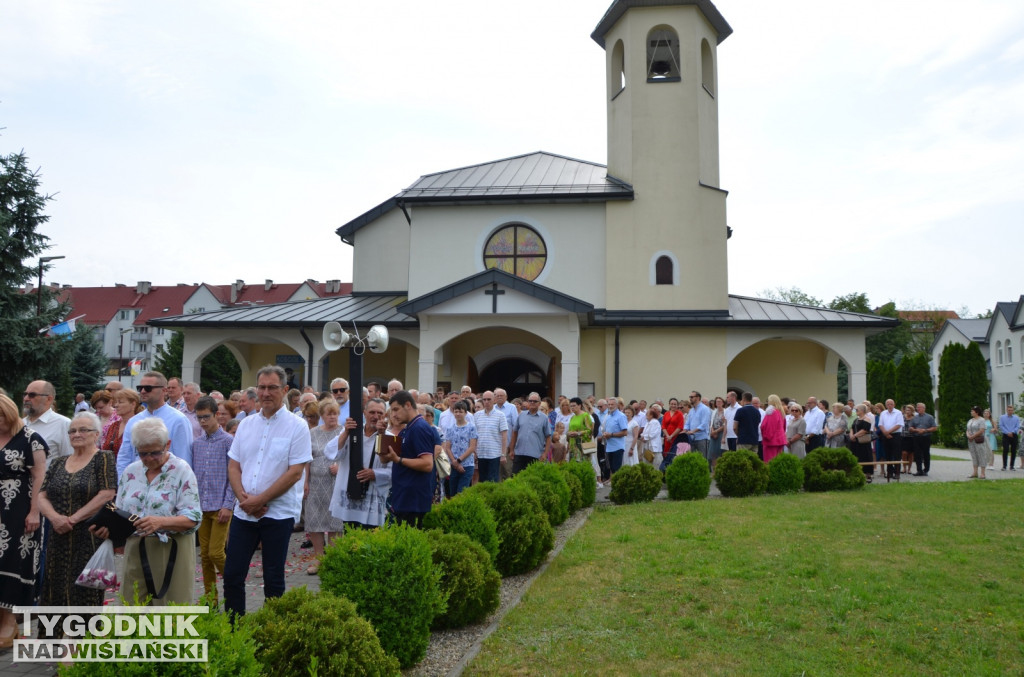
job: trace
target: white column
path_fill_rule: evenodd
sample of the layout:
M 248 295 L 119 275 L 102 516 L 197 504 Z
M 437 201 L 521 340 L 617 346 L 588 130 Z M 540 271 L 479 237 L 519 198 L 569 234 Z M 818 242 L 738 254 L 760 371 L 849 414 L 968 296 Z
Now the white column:
M 559 393 L 569 398 L 576 397 L 578 393 L 579 369 L 579 362 L 562 360 L 561 363 L 561 376 L 559 389 Z
M 419 362 L 417 386 L 418 391 L 422 393 L 434 393 L 436 389 L 437 377 L 437 364 L 431 359 L 421 359 Z
M 860 403 L 866 399 L 866 370 L 859 370 L 855 371 L 851 368 L 849 372 L 848 386 L 849 398 L 853 399 L 855 403 Z

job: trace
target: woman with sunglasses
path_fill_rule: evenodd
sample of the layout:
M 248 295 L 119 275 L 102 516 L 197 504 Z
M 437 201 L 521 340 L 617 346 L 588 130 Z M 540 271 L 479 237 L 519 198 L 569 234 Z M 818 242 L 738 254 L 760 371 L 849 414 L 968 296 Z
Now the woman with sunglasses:
M 89 532 L 86 522 L 114 498 L 117 484 L 115 456 L 97 447 L 100 431 L 100 420 L 93 414 L 81 412 L 72 419 L 68 431 L 73 451 L 72 455 L 54 460 L 48 468 L 39 498 L 40 510 L 52 526 L 47 548 L 41 604 L 48 606 L 100 606 L 103 602 L 104 591 L 73 584 L 103 540 Z

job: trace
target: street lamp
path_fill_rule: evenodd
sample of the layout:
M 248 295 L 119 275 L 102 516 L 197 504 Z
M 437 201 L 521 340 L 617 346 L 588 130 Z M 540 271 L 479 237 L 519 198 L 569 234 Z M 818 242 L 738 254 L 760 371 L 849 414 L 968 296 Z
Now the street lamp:
M 43 267 L 47 262 L 65 258 L 65 256 L 50 256 L 46 257 L 40 257 L 38 264 L 38 277 L 37 300 L 37 316 L 41 315 L 42 293 L 41 294 L 42 284 Z

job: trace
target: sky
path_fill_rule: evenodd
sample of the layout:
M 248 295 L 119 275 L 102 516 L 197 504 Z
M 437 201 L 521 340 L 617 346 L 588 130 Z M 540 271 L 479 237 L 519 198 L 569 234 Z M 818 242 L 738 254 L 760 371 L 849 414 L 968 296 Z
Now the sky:
M 51 255 L 65 255 L 46 275 L 46 281 L 90 287 L 147 280 L 157 284 L 352 279 L 352 249 L 338 240 L 335 229 L 410 185 L 421 175 L 540 150 L 601 163 L 606 161 L 604 52 L 589 36 L 610 3 L 606 0 L 524 0 L 502 3 L 457 0 L 368 2 L 224 0 L 149 2 L 122 0 L 0 0 L 0 154 L 24 150 L 49 194 Z M 755 296 L 767 289 L 795 287 L 824 300 L 863 291 L 874 305 L 982 311 L 1024 293 L 1020 246 L 1024 227 L 1024 4 L 1016 0 L 859 2 L 719 0 L 715 3 L 735 31 L 717 48 L 722 188 L 728 191 L 730 293 Z

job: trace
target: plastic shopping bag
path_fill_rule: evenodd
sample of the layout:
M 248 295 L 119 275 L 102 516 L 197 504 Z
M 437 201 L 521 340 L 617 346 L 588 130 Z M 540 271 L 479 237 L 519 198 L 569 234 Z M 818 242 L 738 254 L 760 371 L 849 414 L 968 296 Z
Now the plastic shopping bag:
M 87 588 L 104 590 L 108 588 L 117 586 L 118 582 L 116 572 L 113 541 L 107 538 L 98 548 L 75 581 L 76 585 Z

